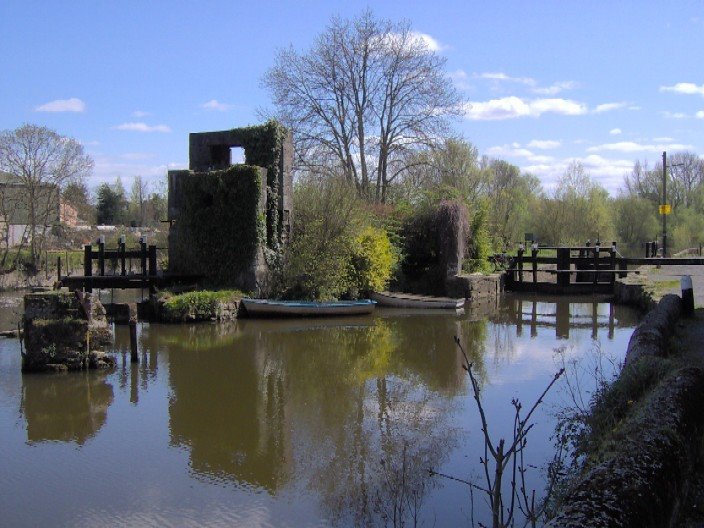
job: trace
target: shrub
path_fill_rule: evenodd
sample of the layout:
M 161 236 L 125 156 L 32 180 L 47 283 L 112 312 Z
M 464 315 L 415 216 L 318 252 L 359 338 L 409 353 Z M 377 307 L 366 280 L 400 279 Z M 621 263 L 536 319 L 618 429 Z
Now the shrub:
M 468 242 L 467 253 L 467 257 L 463 266 L 464 271 L 474 272 L 478 271 L 483 272 L 489 271 L 490 267 L 488 259 L 491 253 L 492 247 L 488 229 L 488 209 L 486 203 L 481 203 L 474 214 L 471 222 L 470 231 L 471 235 Z
M 350 290 L 350 262 L 356 234 L 363 225 L 364 213 L 353 186 L 342 179 L 333 177 L 324 178 L 309 176 L 298 180 L 294 190 L 294 199 L 296 214 L 291 241 L 286 251 L 283 274 L 282 297 L 296 299 L 327 300 L 340 298 Z
M 354 240 L 350 262 L 351 271 L 350 284 L 351 288 L 360 292 L 379 291 L 385 289 L 390 279 L 395 263 L 395 255 L 389 238 L 385 230 L 367 225 Z M 353 291 L 353 296 L 357 293 Z

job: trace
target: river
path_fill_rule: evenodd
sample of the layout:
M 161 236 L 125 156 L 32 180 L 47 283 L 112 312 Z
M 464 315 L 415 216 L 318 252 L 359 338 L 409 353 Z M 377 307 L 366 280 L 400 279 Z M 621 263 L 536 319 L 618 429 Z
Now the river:
M 401 494 L 406 514 L 415 511 L 424 526 L 469 526 L 471 517 L 486 520 L 485 500 L 476 492 L 473 514 L 467 485 L 428 475 L 428 468 L 481 483 L 483 444 L 477 409 L 454 336 L 459 336 L 480 379 L 484 406 L 493 436 L 510 435 L 514 396 L 530 406 L 560 366 L 554 351 L 559 347 L 589 369 L 596 350 L 620 362 L 638 315 L 630 309 L 588 299 L 559 299 L 506 296 L 499 302 L 468 309 L 464 314 L 379 310 L 374 315 L 340 319 L 282 320 L 239 320 L 232 324 L 139 325 L 140 364 L 130 364 L 128 328 L 116 326 L 114 351 L 118 354 L 118 368 L 109 372 L 21 375 L 20 342 L 0 337 L 0 526 L 343 526 L 392 524 L 393 506 Z M 528 443 L 529 483 L 541 495 L 544 483 L 540 469 L 551 458 L 555 411 L 564 403 L 565 391 L 558 385 L 538 410 Z M 12 328 L 20 305 L 12 295 L 0 295 L 0 329 Z

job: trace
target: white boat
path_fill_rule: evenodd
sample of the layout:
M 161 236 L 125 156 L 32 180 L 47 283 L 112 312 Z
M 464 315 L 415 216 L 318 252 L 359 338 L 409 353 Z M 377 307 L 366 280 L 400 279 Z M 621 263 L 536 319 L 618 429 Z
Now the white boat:
M 374 310 L 376 302 L 368 299 L 355 301 L 316 302 L 294 301 L 283 301 L 260 299 L 250 299 L 246 298 L 241 300 L 248 316 L 263 317 L 280 317 L 284 316 L 315 317 L 351 315 L 369 314 Z
M 455 310 L 463 308 L 465 303 L 465 298 L 458 298 L 438 297 L 397 292 L 373 292 L 370 297 L 381 306 L 400 308 L 429 309 L 450 309 Z

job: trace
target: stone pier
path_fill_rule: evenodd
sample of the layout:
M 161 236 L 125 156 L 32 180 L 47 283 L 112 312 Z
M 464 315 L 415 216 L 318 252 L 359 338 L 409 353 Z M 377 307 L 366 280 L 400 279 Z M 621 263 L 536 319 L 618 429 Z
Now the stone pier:
M 24 346 L 22 362 L 22 372 L 80 370 L 86 368 L 106 368 L 114 365 L 115 359 L 98 350 L 112 341 L 112 332 L 105 315 L 105 310 L 96 296 L 79 292 L 54 291 L 28 294 L 24 296 L 25 311 L 23 320 L 24 324 Z

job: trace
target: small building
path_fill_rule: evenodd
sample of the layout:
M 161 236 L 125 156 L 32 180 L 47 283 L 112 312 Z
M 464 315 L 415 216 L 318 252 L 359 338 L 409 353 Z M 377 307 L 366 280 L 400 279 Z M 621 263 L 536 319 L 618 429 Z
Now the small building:
M 6 172 L 0 172 L 0 235 L 4 238 L 3 242 L 10 246 L 14 246 L 27 241 L 31 238 L 30 227 L 30 219 L 31 211 L 27 189 L 21 179 Z M 60 223 L 59 190 L 55 185 L 43 184 L 38 189 L 35 196 L 36 229 L 42 233 L 52 226 Z

